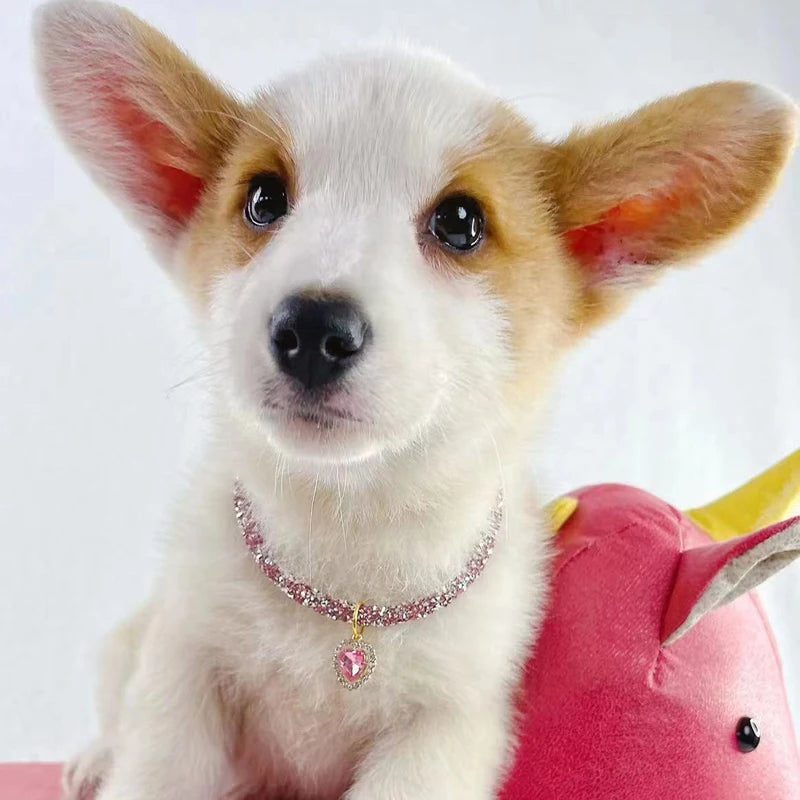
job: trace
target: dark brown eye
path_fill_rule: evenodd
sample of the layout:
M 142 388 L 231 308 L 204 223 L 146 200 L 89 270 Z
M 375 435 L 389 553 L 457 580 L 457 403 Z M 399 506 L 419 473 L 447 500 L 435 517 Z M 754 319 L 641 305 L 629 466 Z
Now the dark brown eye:
M 247 222 L 253 227 L 262 228 L 270 225 L 288 212 L 288 198 L 285 184 L 278 175 L 268 174 L 256 176 L 250 181 L 244 215 Z
M 474 199 L 465 195 L 454 195 L 442 201 L 433 212 L 428 224 L 429 230 L 440 242 L 450 248 L 460 251 L 470 251 L 479 245 L 483 237 L 484 227 L 484 217 L 479 203 Z

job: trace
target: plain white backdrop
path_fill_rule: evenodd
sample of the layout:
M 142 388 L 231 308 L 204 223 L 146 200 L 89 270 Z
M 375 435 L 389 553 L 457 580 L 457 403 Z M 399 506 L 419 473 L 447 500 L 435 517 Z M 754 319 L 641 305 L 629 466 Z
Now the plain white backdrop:
M 63 759 L 92 735 L 93 652 L 100 636 L 145 596 L 157 567 L 159 535 L 175 490 L 202 437 L 202 353 L 175 290 L 148 257 L 142 243 L 58 143 L 36 97 L 30 62 L 30 1 L 6 2 L 0 64 L 0 172 L 0 618 L 0 760 Z M 711 500 L 800 445 L 800 158 L 796 157 L 771 205 L 745 233 L 697 268 L 673 274 L 612 326 L 602 331 L 565 365 L 545 435 L 538 442 L 534 459 L 544 495 L 551 496 L 589 482 L 620 481 L 638 484 L 685 508 Z M 484 78 L 551 136 L 566 132 L 571 124 L 627 111 L 662 94 L 717 79 L 738 78 L 771 84 L 800 99 L 800 4 L 793 0 L 549 2 L 403 0 L 398 2 L 130 0 L 130 8 L 160 27 L 224 82 L 244 93 L 325 50 L 351 46 L 365 37 L 403 37 L 436 46 Z M 763 592 L 782 650 L 795 718 L 800 721 L 800 564 L 776 577 Z

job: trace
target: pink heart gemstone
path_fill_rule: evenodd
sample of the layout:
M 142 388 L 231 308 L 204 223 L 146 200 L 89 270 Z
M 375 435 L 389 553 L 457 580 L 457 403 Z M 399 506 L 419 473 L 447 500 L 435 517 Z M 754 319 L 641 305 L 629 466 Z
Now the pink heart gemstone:
M 368 658 L 366 653 L 360 647 L 354 646 L 352 647 L 346 647 L 340 650 L 337 655 L 337 660 L 342 676 L 350 683 L 354 683 L 362 678 L 368 665 Z

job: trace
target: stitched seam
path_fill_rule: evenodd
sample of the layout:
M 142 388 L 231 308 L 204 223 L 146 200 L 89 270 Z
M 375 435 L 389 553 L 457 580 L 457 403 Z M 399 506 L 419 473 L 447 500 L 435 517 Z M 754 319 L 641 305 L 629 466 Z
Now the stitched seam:
M 570 556 L 567 560 L 562 563 L 553 574 L 552 578 L 553 583 L 563 569 L 573 562 L 573 561 L 587 552 L 594 546 L 596 540 L 592 540 Z M 615 537 L 620 535 L 632 528 L 638 527 L 641 523 L 641 518 L 624 525 L 613 533 L 607 535 Z M 654 679 L 655 673 L 660 666 L 660 662 L 663 656 L 663 647 L 659 646 L 658 653 L 655 661 L 650 673 L 650 682 Z M 683 551 L 683 530 L 679 524 L 679 533 L 681 540 L 681 551 Z M 669 506 L 680 522 L 681 519 L 679 512 L 671 506 Z M 671 584 L 673 589 L 677 574 L 677 568 Z
M 552 580 L 554 581 L 564 569 L 579 557 L 590 550 L 594 545 L 593 541 L 584 545 L 578 550 L 571 555 L 557 567 L 552 576 Z

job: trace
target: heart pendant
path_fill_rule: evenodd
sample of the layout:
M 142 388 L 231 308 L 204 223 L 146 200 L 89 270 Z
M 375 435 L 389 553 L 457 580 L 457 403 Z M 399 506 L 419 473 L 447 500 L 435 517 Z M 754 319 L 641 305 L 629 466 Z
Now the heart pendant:
M 375 651 L 372 646 L 361 639 L 352 638 L 342 641 L 336 649 L 333 660 L 337 678 L 340 684 L 349 690 L 357 689 L 372 676 L 376 663 Z

